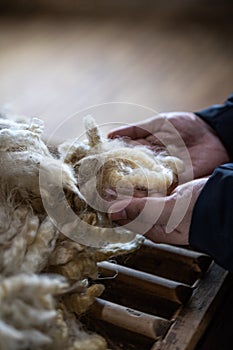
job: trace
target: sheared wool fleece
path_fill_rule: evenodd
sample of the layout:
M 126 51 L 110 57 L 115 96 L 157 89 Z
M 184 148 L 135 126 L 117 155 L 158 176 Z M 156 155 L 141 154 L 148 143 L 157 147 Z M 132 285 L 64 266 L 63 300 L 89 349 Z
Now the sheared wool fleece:
M 85 330 L 77 317 L 87 311 L 104 289 L 103 285 L 99 284 L 97 262 L 120 254 L 127 253 L 139 248 L 143 238 L 123 228 L 114 228 L 104 212 L 92 209 L 88 203 L 96 203 L 95 187 L 104 198 L 106 190 L 118 187 L 124 192 L 131 188 L 152 190 L 163 193 L 175 182 L 182 165 L 179 159 L 165 154 L 157 155 L 143 146 L 133 148 L 121 140 L 108 140 L 103 138 L 91 116 L 85 119 L 87 142 L 69 141 L 60 145 L 54 154 L 42 139 L 43 122 L 36 118 L 19 122 L 1 117 L 0 122 L 0 306 L 0 350 L 38 349 L 97 350 L 107 350 L 107 342 L 99 335 Z M 56 199 L 52 198 L 59 186 L 62 172 L 62 185 L 67 201 L 72 209 L 89 226 L 74 226 L 74 231 L 87 237 L 91 233 L 95 239 L 104 242 L 102 247 L 95 248 L 81 244 L 69 238 L 60 231 L 46 212 L 41 195 L 41 189 L 50 204 L 56 208 Z M 51 193 L 40 187 L 39 174 L 44 175 L 50 185 Z

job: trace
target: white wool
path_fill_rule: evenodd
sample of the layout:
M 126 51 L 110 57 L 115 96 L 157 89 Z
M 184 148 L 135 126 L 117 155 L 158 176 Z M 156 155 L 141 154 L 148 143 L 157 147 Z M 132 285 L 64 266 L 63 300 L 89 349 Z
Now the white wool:
M 40 137 L 43 130 L 43 122 L 33 117 L 29 126 L 22 124 L 9 121 L 9 124 L 5 123 L 5 120 L 0 120 L 0 125 L 2 125 L 2 129 L 0 131 L 0 179 L 12 189 L 17 188 L 17 189 L 22 197 L 32 199 L 36 197 L 40 197 L 39 179 L 40 171 L 42 176 L 44 175 L 48 182 L 55 187 L 60 185 L 59 181 L 61 178 L 61 186 L 74 192 L 78 190 L 75 185 L 76 181 L 74 177 L 72 167 L 60 160 L 53 158 L 47 147 Z
M 52 295 L 64 292 L 68 285 L 67 283 L 62 283 L 60 279 L 52 279 L 46 276 L 42 276 L 19 274 L 19 275 L 7 278 L 0 282 L 0 301 L 1 305 L 0 312 L 0 349 L 24 349 L 29 348 L 33 349 L 52 342 L 51 335 L 47 333 L 47 328 L 50 328 L 56 316 L 56 312 L 54 309 L 54 300 Z
M 58 151 L 60 155 L 61 159 L 65 160 L 63 161 L 70 164 L 74 164 L 88 154 L 90 150 L 90 147 L 86 144 L 82 142 L 80 142 L 76 140 L 69 140 L 71 141 L 66 141 L 62 143 L 62 144 L 58 146 Z
M 183 171 L 183 162 L 176 157 L 165 154 L 156 155 L 151 151 L 145 147 L 139 146 L 133 148 L 126 145 L 122 148 L 122 142 L 114 142 L 112 147 L 106 147 L 104 152 L 96 149 L 92 150 L 91 155 L 85 157 L 76 164 L 78 182 L 81 186 L 83 195 L 90 199 L 92 195 L 94 183 L 101 189 L 108 186 L 111 188 L 124 188 L 131 187 L 139 189 L 146 189 L 149 191 L 159 192 L 165 194 L 167 189 L 177 180 L 177 175 Z M 113 164 L 113 159 L 116 162 Z
M 88 139 L 89 146 L 92 147 L 98 147 L 104 141 L 101 134 L 93 117 L 89 115 L 87 115 L 84 119 L 84 125 L 86 130 L 86 134 Z
M 45 268 L 48 262 L 49 257 L 51 253 L 54 249 L 56 241 L 58 234 L 57 230 L 48 217 L 47 216 L 43 222 L 42 222 L 34 239 L 28 247 L 24 260 L 21 267 L 21 270 L 27 272 L 36 272 L 40 271 Z
M 36 118 L 19 122 L 0 118 L 0 305 L 0 350 L 62 350 L 107 350 L 106 341 L 99 335 L 85 332 L 76 316 L 86 311 L 103 290 L 103 286 L 97 285 L 88 286 L 88 279 L 97 279 L 98 273 L 97 262 L 110 258 L 118 254 L 128 253 L 137 249 L 144 239 L 121 227 L 113 227 L 106 214 L 101 211 L 92 209 L 79 191 L 85 189 L 89 197 L 95 196 L 96 186 L 101 195 L 106 188 L 121 185 L 123 189 L 128 187 L 148 189 L 164 193 L 176 180 L 182 169 L 182 162 L 170 152 L 157 155 L 144 146 L 133 147 L 120 140 L 106 140 L 100 133 L 94 119 L 88 116 L 85 120 L 87 142 L 67 141 L 58 147 L 58 157 L 53 155 L 42 138 L 44 126 L 42 121 Z M 69 231 L 69 237 L 62 235 L 47 215 L 44 200 L 57 211 L 61 226 Z M 84 245 L 87 238 L 90 245 L 98 242 L 100 248 L 91 248 Z M 69 221 L 70 207 L 80 217 L 74 220 L 72 215 Z M 83 244 L 72 241 L 78 236 L 83 238 Z M 67 205 L 59 207 L 58 202 L 65 200 Z

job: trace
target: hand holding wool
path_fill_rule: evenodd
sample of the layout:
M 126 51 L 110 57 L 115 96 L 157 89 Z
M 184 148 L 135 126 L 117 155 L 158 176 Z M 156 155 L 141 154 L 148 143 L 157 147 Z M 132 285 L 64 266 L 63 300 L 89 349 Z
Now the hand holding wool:
M 192 175 L 189 171 L 193 170 L 193 177 L 197 178 L 209 175 L 217 166 L 229 162 L 229 156 L 221 141 L 212 128 L 194 113 L 182 112 L 173 112 L 169 113 L 162 113 L 155 117 L 133 125 L 116 129 L 109 133 L 109 138 L 124 137 L 128 137 L 140 144 L 146 145 L 155 150 L 162 148 L 170 144 L 176 146 L 177 148 L 179 158 L 183 160 L 186 166 L 184 181 L 190 180 Z M 188 162 L 188 156 L 189 154 L 192 162 Z
M 188 244 L 188 237 L 192 214 L 194 206 L 199 195 L 207 180 L 207 178 L 203 178 L 194 180 L 176 187 L 170 195 L 163 197 L 133 197 L 131 200 L 125 199 L 113 204 L 109 209 L 109 217 L 120 225 L 124 225 L 136 232 L 141 233 L 146 231 L 145 236 L 153 241 L 157 243 L 163 243 L 183 245 Z

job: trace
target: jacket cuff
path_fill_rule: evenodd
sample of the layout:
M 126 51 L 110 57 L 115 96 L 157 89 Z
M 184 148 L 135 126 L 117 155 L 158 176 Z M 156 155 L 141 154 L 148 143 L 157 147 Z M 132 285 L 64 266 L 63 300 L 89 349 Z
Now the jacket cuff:
M 233 136 L 233 94 L 221 105 L 214 105 L 201 111 L 193 112 L 201 118 L 213 128 L 225 147 L 229 154 L 231 159 L 233 159 L 233 144 L 232 140 Z

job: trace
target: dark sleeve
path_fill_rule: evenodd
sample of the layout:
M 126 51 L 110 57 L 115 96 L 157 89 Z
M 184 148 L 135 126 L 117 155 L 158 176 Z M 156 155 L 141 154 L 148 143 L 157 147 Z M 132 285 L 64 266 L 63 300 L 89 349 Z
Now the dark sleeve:
M 229 163 L 216 168 L 202 191 L 195 205 L 192 217 L 189 236 L 189 242 L 191 246 L 210 255 L 220 265 L 233 273 L 233 163 Z
M 203 189 L 194 207 L 189 234 L 189 242 L 191 246 L 208 254 L 220 265 L 233 273 L 233 163 L 229 163 L 216 168 Z M 215 131 L 227 150 L 232 160 L 233 158 L 233 94 L 221 105 L 215 105 L 195 113 L 210 125 Z
M 201 111 L 195 112 L 196 116 L 197 115 L 207 122 L 215 131 L 221 140 L 223 144 L 227 150 L 232 160 L 233 158 L 233 94 L 221 105 L 215 105 Z

